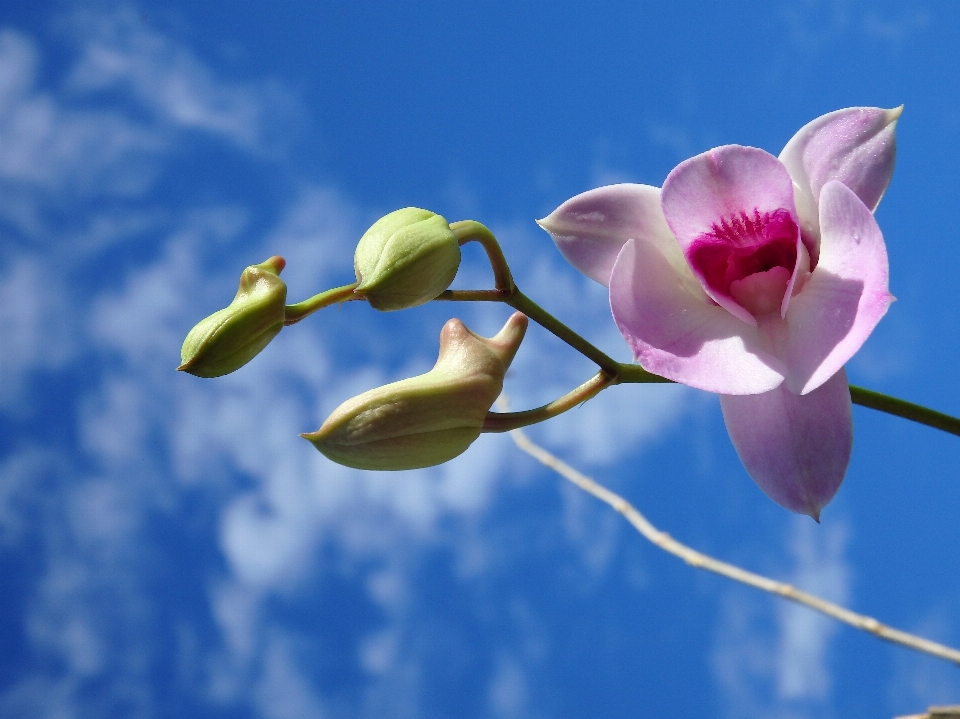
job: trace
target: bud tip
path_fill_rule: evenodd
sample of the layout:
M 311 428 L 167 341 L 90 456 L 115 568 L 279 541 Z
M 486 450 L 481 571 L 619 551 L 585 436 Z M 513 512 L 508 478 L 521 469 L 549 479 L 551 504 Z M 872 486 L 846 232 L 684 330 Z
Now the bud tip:
M 281 256 L 272 256 L 264 262 L 259 265 L 262 269 L 270 270 L 279 275 L 285 267 L 286 263 L 285 259 Z

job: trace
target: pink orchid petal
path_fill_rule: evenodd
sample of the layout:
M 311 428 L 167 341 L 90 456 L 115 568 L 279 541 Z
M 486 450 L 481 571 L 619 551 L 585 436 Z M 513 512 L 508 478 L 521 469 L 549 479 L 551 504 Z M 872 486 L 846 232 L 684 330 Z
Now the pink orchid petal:
M 722 308 L 711 303 L 685 264 L 677 244 L 665 253 L 651 243 L 631 240 L 623 246 L 610 278 L 610 301 L 614 319 L 640 364 L 649 371 L 679 382 L 708 391 L 727 394 L 746 394 L 767 392 L 781 383 L 783 366 L 776 358 L 760 349 L 761 338 L 758 329 L 741 321 Z
M 787 365 L 786 385 L 792 391 L 805 394 L 819 387 L 843 366 L 862 345 L 886 312 L 893 299 L 888 290 L 888 261 L 882 234 L 869 208 L 846 185 L 832 180 L 823 187 L 819 201 L 822 238 L 820 262 L 791 304 L 786 318 L 787 336 L 784 350 L 778 354 Z
M 839 180 L 853 191 L 871 211 L 875 210 L 892 177 L 896 154 L 895 126 L 903 107 L 887 110 L 879 108 L 856 107 L 836 111 L 819 117 L 806 125 L 791 138 L 780 155 L 780 159 L 790 173 L 796 185 L 796 201 L 802 229 L 815 266 L 817 261 L 815 239 L 819 234 L 819 214 L 817 208 L 817 200 L 824 185 L 833 180 Z M 810 248 L 809 238 L 813 238 L 814 247 Z
M 853 436 L 851 399 L 845 371 L 841 369 L 815 391 L 802 396 L 793 393 L 784 385 L 763 394 L 744 396 L 720 396 L 721 408 L 730 437 L 746 470 L 763 492 L 778 504 L 792 511 L 809 515 L 818 521 L 821 510 L 835 495 L 844 477 L 851 456 Z
M 793 211 L 793 186 L 789 173 L 776 157 L 760 149 L 735 145 L 728 145 L 713 149 L 682 162 L 668 176 L 663 186 L 662 204 L 667 223 L 683 249 L 700 236 L 712 232 L 716 223 L 722 218 L 737 216 L 744 211 L 750 214 L 756 209 L 762 214 L 782 209 Z
M 565 202 L 546 218 L 538 222 L 551 236 L 564 257 L 577 269 L 601 284 L 608 286 L 611 271 L 623 244 L 629 239 L 645 240 L 656 244 L 675 243 L 661 211 L 659 188 L 636 184 L 617 184 L 591 190 L 576 196 Z
M 797 244 L 799 239 L 799 224 L 794 207 L 793 182 L 785 167 L 776 157 L 760 149 L 728 144 L 684 161 L 669 174 L 664 184 L 662 196 L 663 213 L 706 293 L 720 305 L 745 322 L 756 325 L 755 317 L 728 295 L 711 286 L 694 255 L 703 249 L 703 239 L 723 235 L 721 223 L 751 222 L 753 218 L 771 217 L 782 229 L 797 232 Z M 788 268 L 794 274 L 796 266 Z

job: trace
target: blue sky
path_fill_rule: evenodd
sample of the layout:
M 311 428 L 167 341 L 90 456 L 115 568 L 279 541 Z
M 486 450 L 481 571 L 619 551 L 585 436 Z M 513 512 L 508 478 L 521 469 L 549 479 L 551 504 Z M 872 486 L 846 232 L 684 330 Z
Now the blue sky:
M 440 468 L 402 473 L 366 473 L 334 466 L 300 438 L 348 396 L 431 367 L 440 327 L 453 314 L 488 336 L 509 316 L 505 307 L 433 305 L 386 315 L 352 302 L 285 330 L 258 359 L 229 377 L 206 381 L 176 373 L 181 341 L 193 323 L 231 300 L 242 267 L 280 253 L 293 300 L 351 281 L 353 244 L 379 215 L 410 204 L 485 223 L 497 233 L 523 290 L 617 358 L 630 357 L 608 313 L 605 290 L 571 270 L 534 221 L 579 191 L 620 180 L 658 184 L 679 161 L 719 144 L 755 145 L 776 153 L 798 128 L 820 114 L 852 105 L 904 106 L 895 179 L 876 216 L 887 240 L 895 305 L 847 369 L 852 382 L 960 414 L 956 218 L 960 156 L 960 6 L 952 2 L 610 3 L 327 3 L 196 0 L 188 3 L 32 2 L 0 10 L 0 717 L 492 717 L 884 717 L 960 701 L 958 669 L 879 642 L 795 607 L 699 573 L 646 544 L 614 514 L 533 463 L 504 436 L 483 436 L 465 455 Z M 854 456 L 847 479 L 819 525 L 772 505 L 747 478 L 727 438 L 715 397 L 680 387 L 624 386 L 530 432 L 537 440 L 633 501 L 662 529 L 706 552 L 809 589 L 902 628 L 960 646 L 960 444 L 956 438 L 857 408 Z M 532 327 L 506 382 L 518 409 L 550 400 L 593 374 L 589 363 Z M 486 287 L 492 281 L 480 251 L 467 247 L 457 287 Z

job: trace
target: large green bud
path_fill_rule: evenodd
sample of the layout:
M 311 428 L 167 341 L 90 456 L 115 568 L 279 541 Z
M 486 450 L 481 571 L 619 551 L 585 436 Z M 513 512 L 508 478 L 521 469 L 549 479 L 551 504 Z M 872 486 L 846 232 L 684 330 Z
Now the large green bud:
M 177 369 L 200 377 L 211 378 L 231 373 L 251 360 L 278 334 L 284 325 L 287 285 L 278 277 L 285 264 L 283 257 L 275 256 L 260 264 L 247 267 L 242 273 L 237 294 L 229 306 L 205 318 L 188 333 L 181 350 L 182 363 Z
M 458 242 L 445 219 L 439 215 L 422 209 L 410 207 L 395 211 L 383 217 L 367 230 L 357 245 L 354 262 L 358 284 L 354 292 L 365 299 L 376 309 L 383 311 L 399 310 L 423 304 L 435 298 L 449 286 L 457 272 L 461 256 Z
M 427 467 L 443 463 L 461 454 L 478 438 L 488 411 L 501 392 L 504 376 L 523 338 L 527 324 L 527 317 L 517 311 L 494 338 L 483 338 L 473 333 L 458 319 L 448 321 L 441 332 L 439 357 L 434 368 L 425 374 L 373 389 L 341 404 L 316 432 L 301 435 L 313 443 L 321 453 L 339 464 L 366 470 L 400 470 Z

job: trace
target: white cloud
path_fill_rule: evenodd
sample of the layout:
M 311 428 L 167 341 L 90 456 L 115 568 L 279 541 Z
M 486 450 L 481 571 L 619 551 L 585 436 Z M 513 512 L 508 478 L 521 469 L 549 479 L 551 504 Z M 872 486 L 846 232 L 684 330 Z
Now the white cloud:
M 66 105 L 56 95 L 35 88 L 38 54 L 34 42 L 23 34 L 8 29 L 0 31 L 0 179 L 57 192 L 100 191 L 125 194 L 141 190 L 151 175 L 148 159 L 164 148 L 162 137 L 154 130 L 135 123 L 115 112 L 76 109 Z M 19 210 L 12 201 L 1 208 L 28 228 L 38 220 L 30 211 Z M 18 201 L 24 198 L 23 193 L 16 193 Z
M 816 51 L 837 38 L 850 27 L 850 12 L 849 3 L 844 0 L 801 0 L 803 1 L 781 6 L 781 10 L 790 39 L 795 47 L 810 52 Z
M 178 132 L 195 130 L 229 140 L 247 154 L 270 150 L 277 93 L 268 83 L 227 83 L 188 50 L 149 27 L 133 11 L 73 18 L 82 55 L 63 91 L 38 86 L 40 55 L 33 40 L 10 29 L 0 35 L 0 179 L 9 186 L 0 212 L 14 221 L 18 249 L 0 283 L 0 392 L 8 415 L 32 397 L 28 378 L 39 371 L 75 373 L 87 384 L 75 387 L 80 399 L 65 398 L 60 434 L 4 458 L 0 480 L 0 528 L 5 542 L 19 542 L 29 533 L 41 546 L 27 610 L 29 652 L 43 658 L 0 696 L 0 707 L 33 715 L 81 714 L 92 683 L 104 703 L 149 712 L 158 610 L 151 605 L 149 563 L 141 560 L 159 551 L 150 521 L 169 521 L 199 496 L 213 505 L 221 562 L 198 568 L 201 558 L 176 556 L 185 576 L 206 570 L 207 617 L 178 618 L 186 690 L 216 704 L 245 704 L 264 717 L 324 716 L 327 704 L 300 667 L 298 638 L 270 608 L 271 597 L 290 596 L 326 571 L 321 550 L 334 545 L 348 563 L 364 564 L 367 598 L 384 613 L 386 627 L 357 629 L 356 662 L 373 678 L 363 701 L 370 716 L 416 716 L 419 646 L 409 635 L 415 609 L 407 584 L 424 549 L 453 545 L 462 554 L 461 577 L 468 580 L 493 562 L 476 526 L 451 539 L 449 523 L 478 524 L 514 472 L 515 449 L 505 435 L 485 435 L 461 457 L 440 467 L 404 473 L 364 473 L 332 465 L 297 434 L 315 428 L 337 402 L 368 387 L 397 379 L 432 362 L 435 346 L 411 352 L 401 368 L 337 357 L 337 321 L 306 322 L 285 332 L 255 361 L 230 377 L 208 382 L 173 372 L 188 326 L 232 297 L 241 265 L 280 252 L 290 262 L 284 274 L 295 297 L 350 280 L 352 251 L 371 214 L 332 189 L 306 185 L 258 246 L 238 256 L 231 243 L 247 231 L 253 208 L 201 204 L 184 211 L 161 208 L 145 191 L 170 159 Z M 546 440 L 593 464 L 609 464 L 641 447 L 680 415 L 685 397 L 679 388 L 617 388 L 553 424 Z M 521 283 L 611 351 L 625 351 L 606 310 L 604 292 L 540 256 L 519 259 Z M 546 384 L 517 394 L 522 400 L 545 401 L 587 379 L 589 362 L 549 360 L 556 345 L 532 337 L 513 377 L 535 387 L 543 362 L 553 365 Z M 615 519 L 586 512 L 567 494 L 570 541 L 584 544 L 584 562 L 601 573 L 614 549 Z M 529 709 L 525 672 L 534 650 L 504 655 L 490 681 L 490 711 L 507 717 Z M 136 238 L 151 247 L 134 262 L 112 264 L 110 277 L 75 278 L 76 264 Z M 461 307 L 474 328 L 492 335 L 501 320 L 502 308 Z M 70 200 L 71 232 L 53 231 L 50 207 Z M 111 111 L 91 111 L 83 102 L 96 97 L 113 97 Z M 411 327 L 404 324 L 371 343 L 399 342 Z M 89 201 L 95 196 L 127 203 L 117 213 Z M 59 460 L 59 443 L 72 444 L 74 464 Z M 192 625 L 205 619 L 218 635 L 211 641 Z M 43 514 L 36 527 L 24 521 L 24 506 Z
M 69 314 L 60 279 L 36 257 L 9 258 L 6 269 L 0 277 L 0 335 L 3 339 L 3 350 L 0 354 L 0 407 L 14 411 L 25 390 L 22 379 L 28 371 L 56 369 L 63 366 L 72 356 L 74 341 L 68 319 Z
M 778 611 L 780 631 L 777 661 L 777 694 L 784 699 L 812 699 L 822 701 L 828 698 L 830 689 L 829 650 L 830 641 L 840 627 L 836 621 L 812 610 L 793 603 L 782 603 Z M 842 525 L 822 527 L 799 517 L 794 519 L 790 547 L 795 563 L 791 584 L 830 601 L 843 605 L 849 601 L 849 569 L 843 558 L 847 533 Z
M 863 31 L 866 36 L 877 41 L 882 42 L 897 49 L 901 48 L 905 41 L 914 37 L 919 34 L 930 25 L 930 14 L 924 9 L 912 9 L 895 18 L 883 17 L 874 10 L 867 12 L 863 20 Z
M 244 228 L 244 214 L 234 207 L 202 208 L 174 217 L 147 204 L 111 210 L 89 202 L 94 196 L 134 203 L 153 178 L 151 169 L 165 161 L 173 127 L 202 129 L 258 150 L 264 148 L 266 123 L 260 112 L 274 97 L 257 95 L 256 86 L 218 88 L 216 77 L 177 46 L 141 29 L 154 63 L 149 76 L 142 74 L 150 58 L 127 58 L 138 82 L 158 82 L 168 94 L 153 123 L 136 112 L 85 109 L 84 95 L 107 87 L 74 82 L 69 94 L 38 87 L 40 57 L 33 39 L 12 30 L 0 30 L 0 211 L 11 224 L 4 239 L 6 270 L 0 283 L 0 331 L 5 339 L 0 359 L 0 403 L 10 421 L 29 421 L 36 390 L 26 379 L 39 372 L 71 372 L 87 378 L 77 404 L 67 395 L 58 406 L 57 433 L 4 458 L 0 498 L 0 525 L 6 546 L 31 546 L 31 587 L 24 594 L 25 649 L 23 673 L 0 697 L 4 715 L 71 716 L 120 705 L 130 717 L 151 706 L 151 663 L 160 648 L 153 640 L 163 629 L 149 609 L 152 599 L 146 559 L 156 550 L 143 518 L 176 510 L 182 498 L 162 468 L 164 453 L 178 422 L 175 412 L 177 350 L 185 328 L 203 301 L 225 287 L 231 295 L 237 278 L 200 278 L 200 255 L 217 250 Z M 166 246 L 153 263 L 141 268 L 112 265 L 106 292 L 102 276 L 77 277 L 78 263 L 127 237 L 138 236 Z M 242 682 L 249 664 L 235 660 L 227 663 L 248 702 L 267 701 L 295 685 L 279 654 L 263 650 L 263 676 L 256 693 Z M 259 635 L 258 593 L 247 588 L 253 612 L 234 612 L 234 622 Z M 244 629 L 222 622 L 231 657 L 246 649 L 237 637 Z M 68 463 L 57 456 L 75 430 L 79 452 Z M 69 231 L 61 232 L 54 208 L 70 206 Z M 222 618 L 230 613 L 218 610 L 217 592 L 211 592 L 211 613 Z M 90 38 L 90 48 L 110 49 L 103 37 Z M 215 653 L 209 657 L 211 682 L 217 675 Z M 94 78 L 88 63 L 74 77 Z M 172 62 L 166 77 L 156 63 Z M 166 224 L 174 228 L 166 237 L 157 237 Z M 181 81 L 184 95 L 170 90 Z M 202 677 L 190 678 L 192 692 Z
M 5 549 L 16 544 L 30 528 L 33 508 L 31 504 L 32 492 L 37 484 L 42 482 L 45 475 L 57 466 L 57 458 L 53 453 L 44 451 L 41 447 L 34 446 L 25 448 L 4 458 L 0 466 L 0 547 Z
M 919 714 L 930 706 L 956 705 L 960 696 L 960 678 L 955 667 L 949 663 L 920 653 L 896 648 L 892 676 L 887 684 L 887 700 L 891 715 Z M 956 620 L 958 603 L 956 597 L 927 612 L 907 628 L 909 632 L 951 646 L 957 646 L 958 627 Z
M 800 605 L 757 594 L 745 588 L 736 588 L 724 598 L 712 661 L 715 676 L 726 701 L 728 715 L 740 719 L 756 718 L 821 716 L 829 712 L 831 681 L 829 644 L 841 626 L 837 622 Z M 849 569 L 843 557 L 846 535 L 844 525 L 829 527 L 816 525 L 806 517 L 795 517 L 791 525 L 789 546 L 794 568 L 784 580 L 804 590 L 840 604 L 849 602 Z
M 652 123 L 648 129 L 648 135 L 652 143 L 670 150 L 678 162 L 691 157 L 695 154 L 697 146 L 691 137 L 689 131 L 681 126 L 664 123 Z
M 263 672 L 255 691 L 256 702 L 264 719 L 321 719 L 329 715 L 323 709 L 321 702 L 300 670 L 303 664 L 295 655 L 290 639 L 281 635 L 274 635 L 269 638 L 263 657 Z
M 855 34 L 877 43 L 882 43 L 890 49 L 900 50 L 904 43 L 917 37 L 930 25 L 930 13 L 922 6 L 900 11 L 896 17 L 886 15 L 876 7 L 876 3 L 841 0 L 804 0 L 784 6 L 780 9 L 794 47 L 809 52 L 822 52 L 825 47 L 849 39 L 849 34 Z
M 531 717 L 528 704 L 526 675 L 521 664 L 514 658 L 504 654 L 499 659 L 489 687 L 489 701 L 493 716 L 498 717 Z
M 188 49 L 144 24 L 139 13 L 130 8 L 122 8 L 113 14 L 79 13 L 74 19 L 81 38 L 82 56 L 70 76 L 69 87 L 80 92 L 124 90 L 153 111 L 160 120 L 182 128 L 203 131 L 228 138 L 246 149 L 260 151 L 271 148 L 278 140 L 275 124 L 283 122 L 288 133 L 294 110 L 293 98 L 276 83 L 262 82 L 253 85 L 225 82 Z

